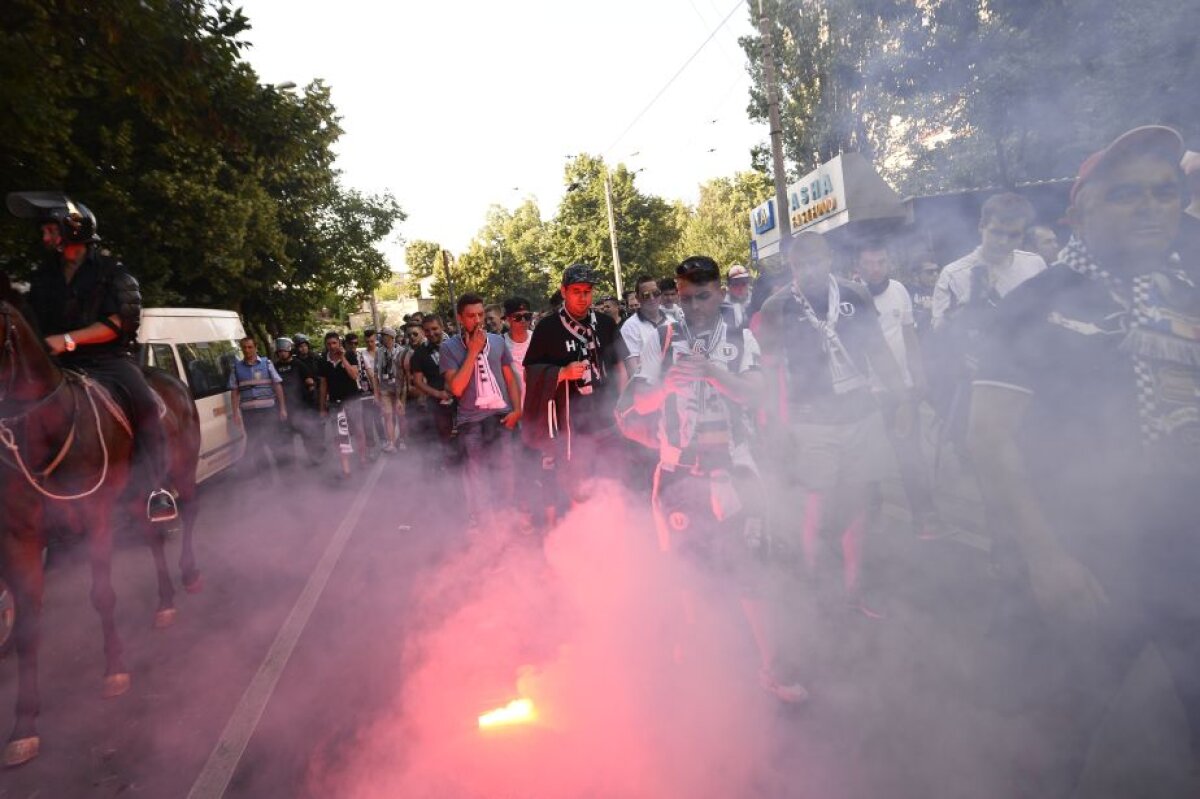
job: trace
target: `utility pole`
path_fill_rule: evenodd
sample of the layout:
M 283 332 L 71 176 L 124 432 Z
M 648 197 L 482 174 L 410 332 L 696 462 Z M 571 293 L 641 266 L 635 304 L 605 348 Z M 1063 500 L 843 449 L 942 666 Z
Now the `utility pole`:
M 786 189 L 786 176 L 783 157 L 783 137 L 779 103 L 779 93 L 774 62 L 770 20 L 766 13 L 764 0 L 758 0 L 759 20 L 759 28 L 763 46 L 763 65 L 767 88 L 769 119 L 777 220 L 780 233 L 780 249 L 781 255 L 790 243 L 791 235 L 790 215 L 788 205 Z
M 456 307 L 457 301 L 451 271 L 452 254 L 448 251 L 443 249 L 439 251 L 441 258 L 450 299 L 450 304 L 452 309 Z
M 612 181 L 608 170 L 605 166 L 604 182 L 605 186 L 605 195 L 607 210 L 607 216 L 612 250 L 616 295 L 619 299 L 623 297 L 623 286 L 621 274 L 621 265 L 616 230 L 612 196 Z

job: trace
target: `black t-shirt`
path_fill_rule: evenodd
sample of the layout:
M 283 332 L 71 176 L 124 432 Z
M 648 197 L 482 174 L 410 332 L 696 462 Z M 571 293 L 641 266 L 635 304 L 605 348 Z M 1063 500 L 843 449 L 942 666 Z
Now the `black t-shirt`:
M 606 374 L 591 382 L 591 393 L 583 393 L 585 384 L 581 381 L 569 381 L 572 427 L 579 432 L 593 432 L 610 427 L 616 423 L 613 415 L 618 393 L 615 371 L 620 361 L 620 353 L 615 342 L 620 338 L 618 325 L 607 315 L 595 313 L 599 357 Z M 553 314 L 542 320 L 534 329 L 523 363 L 526 369 L 532 365 L 546 365 L 562 367 L 587 358 L 578 339 L 564 325 L 559 315 Z M 562 395 L 562 385 L 556 394 Z
M 32 276 L 28 302 L 35 314 L 40 332 L 44 336 L 54 335 L 85 328 L 96 322 L 120 313 L 120 302 L 115 281 L 110 278 L 118 272 L 128 274 L 120 263 L 102 256 L 93 247 L 73 277 L 68 285 L 61 265 L 57 260 L 43 264 Z M 101 344 L 79 345 L 74 353 L 64 353 L 65 358 L 85 358 L 91 356 L 107 356 L 124 353 L 127 349 L 121 336 L 112 341 Z M 109 279 L 104 279 L 107 271 Z
M 1019 440 L 1028 479 L 1051 523 L 1064 544 L 1099 573 L 1104 582 L 1149 562 L 1160 563 L 1166 551 L 1195 565 L 1196 542 L 1187 543 L 1200 511 L 1195 465 L 1200 446 L 1195 424 L 1166 450 L 1144 447 L 1139 407 L 1139 381 L 1132 357 L 1121 349 L 1128 331 L 1128 314 L 1101 283 L 1057 264 L 1020 285 L 1002 301 L 984 344 L 975 384 L 1005 387 L 1030 395 Z M 1196 396 L 1200 389 L 1200 369 L 1192 368 L 1158 384 L 1158 390 Z M 1191 449 L 1193 468 L 1178 460 L 1179 447 Z M 1170 580 L 1173 567 L 1154 566 L 1158 579 Z M 1160 452 L 1176 452 L 1176 457 L 1160 458 Z
M 294 356 L 292 362 L 298 375 L 299 388 L 301 400 L 307 405 L 313 407 L 317 407 L 316 387 L 309 388 L 306 382 L 311 377 L 316 383 L 322 374 L 321 363 L 325 360 L 310 352 L 308 357 Z
M 326 355 L 320 359 L 321 376 L 326 378 L 328 399 L 332 402 L 340 402 L 360 394 L 358 383 L 349 374 L 341 363 L 335 365 Z M 346 362 L 353 366 L 358 366 L 358 359 L 354 353 L 346 352 L 345 357 Z
M 435 346 L 430 341 L 425 341 L 415 349 L 411 361 L 410 368 L 414 373 L 418 372 L 422 374 L 430 388 L 443 392 L 446 388 L 445 378 L 440 366 L 440 344 Z
M 861 418 L 875 407 L 867 381 L 869 366 L 867 354 L 871 347 L 886 347 L 873 300 L 860 286 L 839 279 L 840 309 L 835 329 L 848 357 L 842 375 L 858 374 L 863 379 L 849 384 L 857 386 L 844 393 L 835 390 L 833 372 L 823 339 L 824 335 L 813 326 L 789 288 L 781 289 L 763 305 L 761 344 L 765 352 L 781 360 L 785 367 L 787 402 L 795 418 L 828 423 L 848 422 Z M 808 297 L 819 320 L 827 319 L 828 303 L 826 296 Z

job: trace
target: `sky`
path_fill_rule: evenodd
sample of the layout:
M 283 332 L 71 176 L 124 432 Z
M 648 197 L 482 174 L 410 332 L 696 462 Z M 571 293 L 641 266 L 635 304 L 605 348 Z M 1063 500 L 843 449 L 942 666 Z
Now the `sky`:
M 639 170 L 637 185 L 649 193 L 695 203 L 700 182 L 750 168 L 750 148 L 768 138 L 767 125 L 749 122 L 747 114 L 750 80 L 737 38 L 753 32 L 747 4 L 723 0 L 608 0 L 600 4 L 573 0 L 502 0 L 498 2 L 379 2 L 375 0 L 244 0 L 241 5 L 253 28 L 243 38 L 253 45 L 244 54 L 265 84 L 327 82 L 346 131 L 335 149 L 345 185 L 367 192 L 391 191 L 409 217 L 382 247 L 394 269 L 402 268 L 404 240 L 428 239 L 460 254 L 480 227 L 491 204 L 513 208 L 529 196 L 537 201 L 544 218 L 552 217 L 563 190 L 565 157 L 587 151 Z M 622 133 L 730 12 L 732 16 L 628 133 Z

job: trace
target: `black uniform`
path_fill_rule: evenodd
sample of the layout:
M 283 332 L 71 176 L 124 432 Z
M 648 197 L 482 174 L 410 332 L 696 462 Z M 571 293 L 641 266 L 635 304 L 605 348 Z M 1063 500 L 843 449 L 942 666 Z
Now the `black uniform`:
M 106 387 L 119 398 L 127 399 L 133 416 L 135 443 L 135 462 L 153 487 L 159 486 L 166 471 L 166 437 L 159 411 L 159 403 L 131 354 L 139 325 L 142 302 L 138 282 L 118 261 L 103 255 L 93 246 L 69 283 L 58 260 L 44 264 L 32 277 L 29 301 L 43 336 L 68 333 L 99 322 L 111 328 L 117 335 L 113 340 L 100 344 L 78 345 L 75 351 L 61 354 L 58 359 L 63 367 L 84 373 Z M 109 318 L 114 315 L 120 318 L 119 326 Z

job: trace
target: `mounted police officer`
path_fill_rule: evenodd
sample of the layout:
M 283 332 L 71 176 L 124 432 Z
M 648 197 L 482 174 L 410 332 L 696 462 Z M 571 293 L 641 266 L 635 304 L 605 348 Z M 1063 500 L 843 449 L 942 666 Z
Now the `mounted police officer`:
M 138 282 L 121 263 L 98 249 L 97 219 L 87 207 L 57 192 L 15 192 L 7 196 L 7 205 L 13 215 L 39 223 L 44 247 L 53 256 L 40 266 L 31 279 L 29 302 L 47 347 L 64 368 L 84 373 L 117 394 L 127 396 L 133 416 L 136 474 L 155 487 L 147 501 L 147 516 L 153 521 L 168 521 L 178 516 L 174 497 L 162 487 L 166 469 L 167 440 L 160 414 L 160 403 L 134 359 L 133 351 L 140 322 L 142 300 Z

